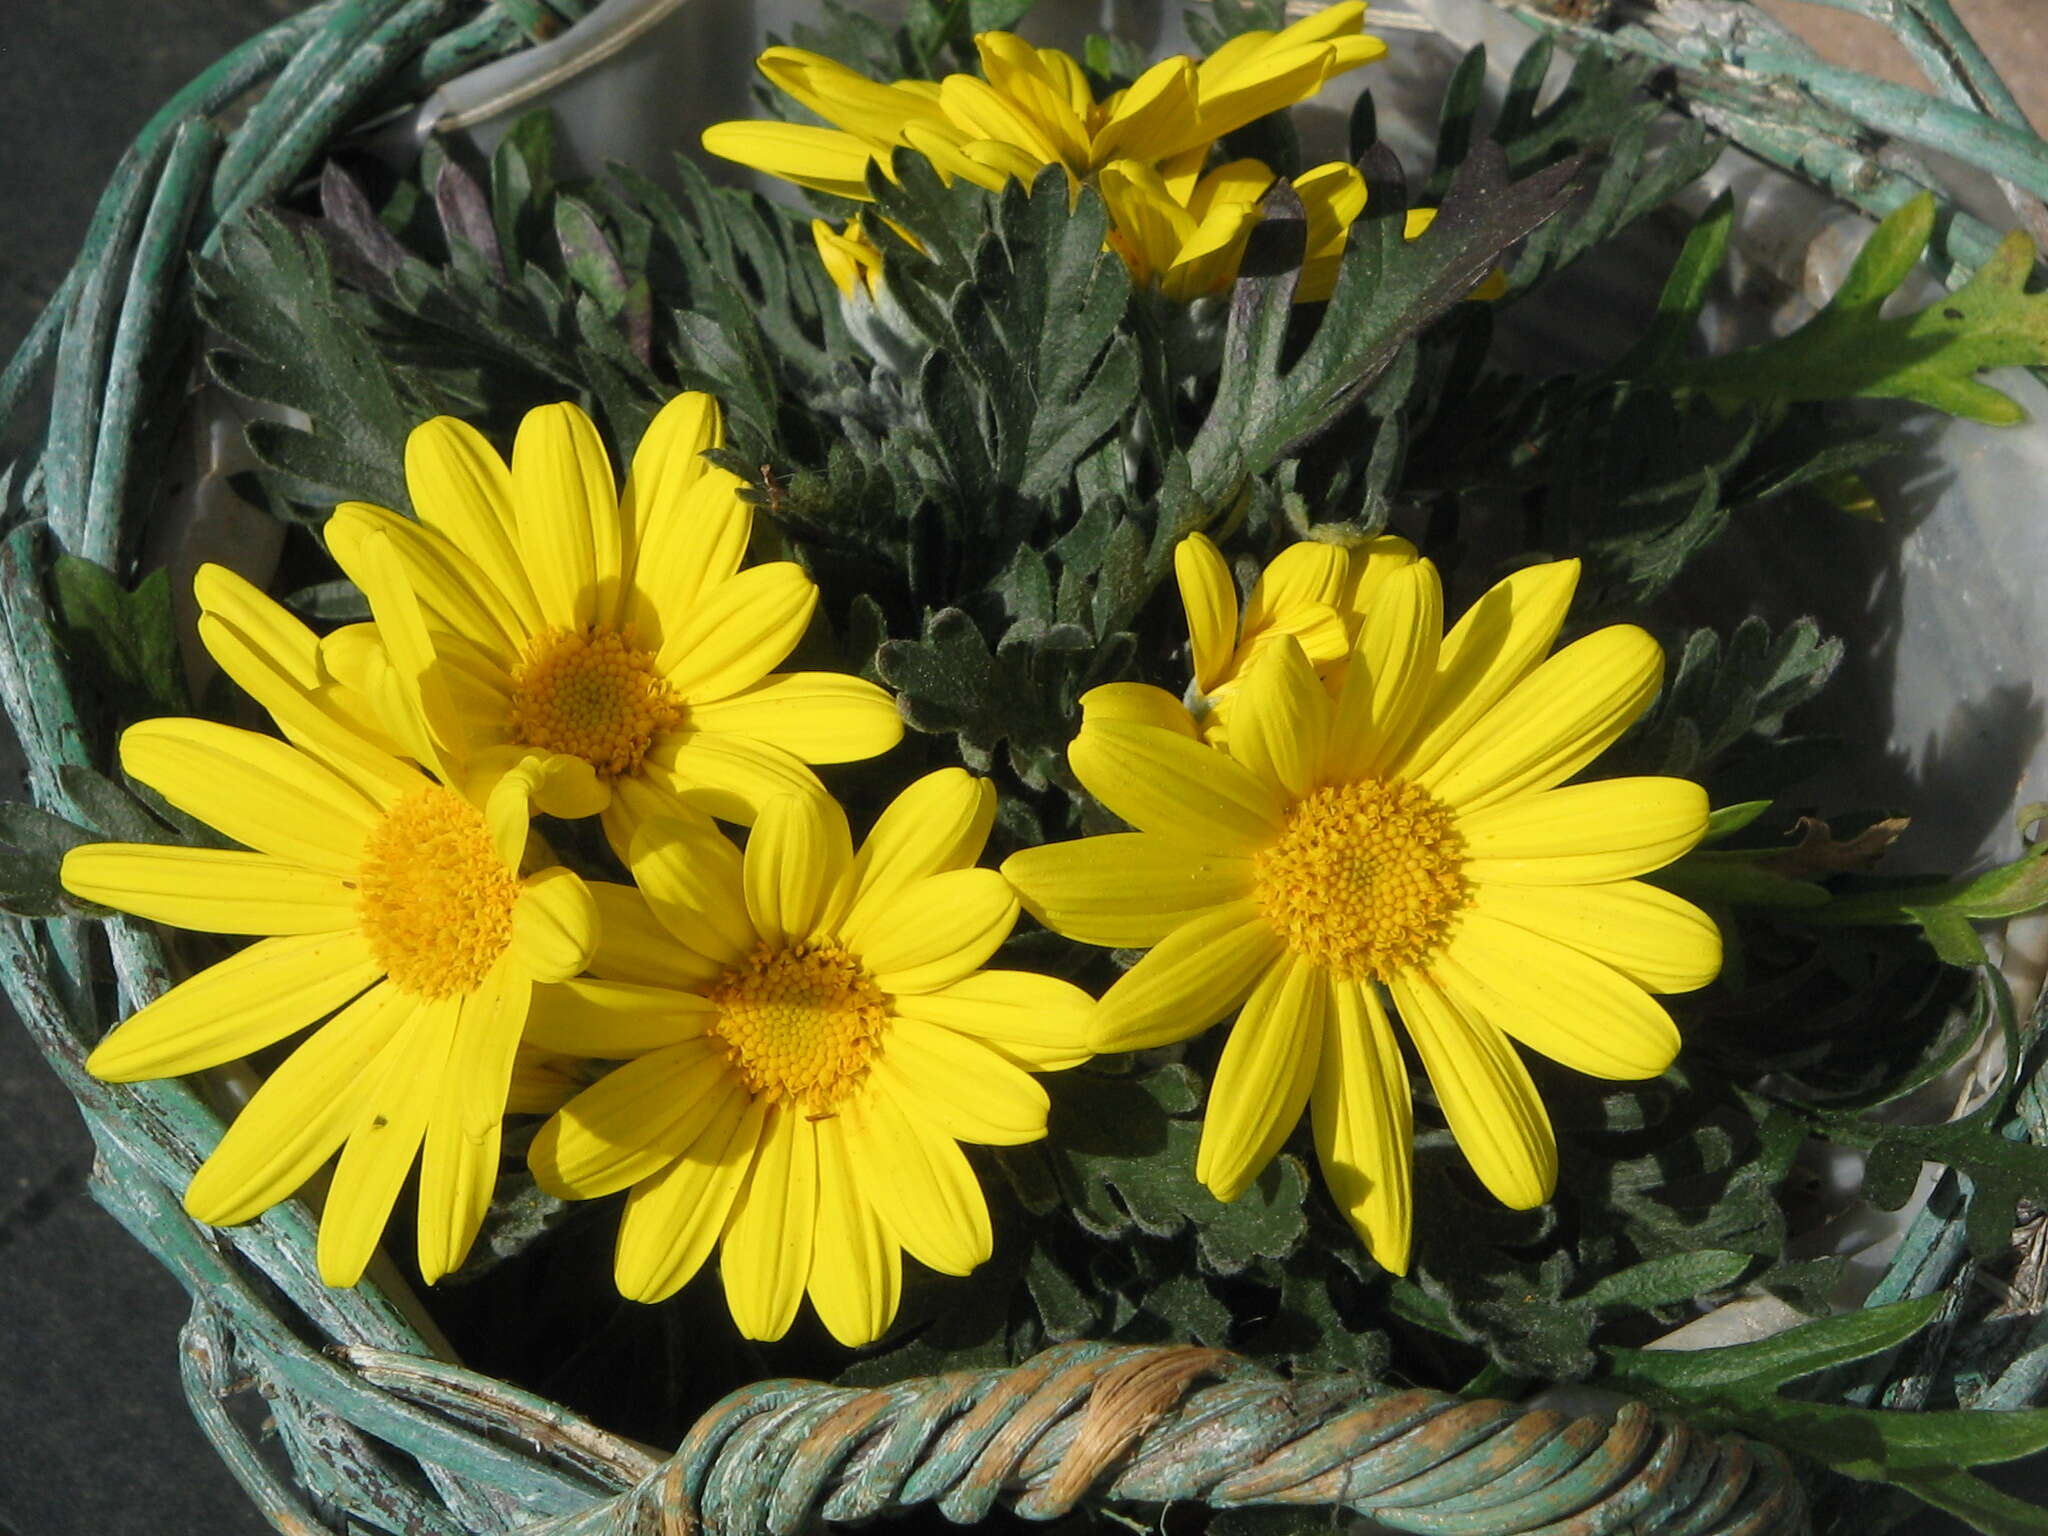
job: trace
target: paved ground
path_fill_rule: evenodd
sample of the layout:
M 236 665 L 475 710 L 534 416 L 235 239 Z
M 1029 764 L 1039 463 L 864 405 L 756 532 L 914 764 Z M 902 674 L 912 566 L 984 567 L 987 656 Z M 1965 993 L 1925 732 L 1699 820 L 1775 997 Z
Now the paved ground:
M 0 1322 L 0 1536 L 232 1536 L 264 1529 L 186 1414 L 177 1380 L 174 1340 L 185 1308 L 177 1287 L 83 1196 L 91 1149 L 71 1107 L 17 1028 L 0 1018 Z M 9 351 L 55 286 L 85 228 L 96 194 L 129 139 L 162 100 L 225 49 L 292 8 L 291 0 L 70 0 L 69 4 L 10 6 L 0 41 L 0 140 L 10 147 L 0 185 L 0 356 Z M 1958 0 L 2039 120 L 2048 122 L 2048 5 L 2042 0 Z M 1914 80 L 1910 63 L 1883 30 L 1796 0 L 1766 2 L 1862 63 L 1885 57 L 1900 79 Z

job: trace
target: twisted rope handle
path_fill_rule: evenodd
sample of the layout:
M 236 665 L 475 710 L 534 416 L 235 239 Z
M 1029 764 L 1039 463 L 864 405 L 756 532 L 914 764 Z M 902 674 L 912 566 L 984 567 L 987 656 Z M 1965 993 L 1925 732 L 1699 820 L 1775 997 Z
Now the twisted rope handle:
M 1783 1455 L 1735 1436 L 1711 1436 L 1628 1403 L 1612 1421 L 1421 1389 L 1387 1390 L 1350 1375 L 1285 1380 L 1223 1350 L 1074 1343 L 1053 1348 L 1014 1368 L 914 1379 L 867 1391 L 799 1381 L 766 1382 L 732 1394 L 704 1416 L 667 1463 L 614 1502 L 528 1529 L 532 1536 L 793 1536 L 821 1520 L 844 1523 L 926 1503 L 959 1524 L 981 1521 L 1001 1498 L 1025 1518 L 1055 1519 L 1086 1499 L 1155 1503 L 1201 1501 L 1218 1508 L 1271 1504 L 1342 1505 L 1392 1529 L 1448 1536 L 1604 1536 L 1785 1536 L 1807 1529 L 1805 1499 Z

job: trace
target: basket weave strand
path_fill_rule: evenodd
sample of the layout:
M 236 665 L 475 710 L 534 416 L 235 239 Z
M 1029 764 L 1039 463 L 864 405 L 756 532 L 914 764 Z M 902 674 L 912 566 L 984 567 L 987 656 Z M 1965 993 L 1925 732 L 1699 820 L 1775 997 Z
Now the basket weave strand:
M 1659 1418 L 1635 1403 L 1610 1422 L 1421 1389 L 1389 1390 L 1346 1376 L 1287 1382 L 1227 1352 L 1189 1347 L 1140 1348 L 1078 1343 L 1055 1347 L 1015 1368 L 906 1380 L 870 1391 L 794 1381 L 762 1383 L 732 1395 L 703 1416 L 671 1460 L 613 1503 L 532 1528 L 533 1536 L 786 1536 L 816 1527 L 930 1504 L 956 1524 L 980 1521 L 1000 1500 L 1028 1519 L 1056 1519 L 1087 1499 L 1164 1504 L 1345 1506 L 1392 1530 L 1459 1536 L 1782 1536 L 1806 1528 L 1801 1488 L 1778 1452 Z

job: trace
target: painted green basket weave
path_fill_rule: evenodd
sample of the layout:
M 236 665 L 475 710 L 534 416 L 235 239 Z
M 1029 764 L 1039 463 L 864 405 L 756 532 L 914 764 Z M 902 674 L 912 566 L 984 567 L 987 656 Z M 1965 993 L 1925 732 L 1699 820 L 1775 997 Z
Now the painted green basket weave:
M 1014 1368 L 858 1389 L 766 1382 L 719 1404 L 667 1460 L 514 1387 L 447 1364 L 385 1290 L 321 1285 L 310 1213 L 292 1201 L 234 1230 L 195 1227 L 179 1195 L 222 1131 L 216 1113 L 185 1083 L 101 1084 L 83 1072 L 83 1054 L 108 1021 L 158 995 L 173 978 L 153 930 L 126 918 L 105 925 L 115 987 L 108 988 L 94 924 L 0 920 L 0 971 L 19 1015 L 78 1102 L 98 1148 L 93 1193 L 193 1296 L 181 1342 L 185 1387 L 200 1424 L 279 1531 L 470 1533 L 784 1532 L 926 1503 L 965 1523 L 1004 1503 L 1028 1518 L 1050 1519 L 1086 1500 L 1349 1506 L 1397 1530 L 1446 1533 L 1765 1533 L 1804 1529 L 1807 1500 L 1779 1453 L 1627 1408 L 1611 1420 L 1333 1378 L 1288 1382 L 1219 1351 L 1068 1344 Z M 91 822 L 67 769 L 107 765 L 112 737 L 75 693 L 45 597 L 44 574 L 59 551 L 133 577 L 145 522 L 159 511 L 165 435 L 195 337 L 186 260 L 241 211 L 292 186 L 339 134 L 478 64 L 558 32 L 590 7 L 577 0 L 327 0 L 244 45 L 164 107 L 122 161 L 69 278 L 0 380 L 0 432 L 48 383 L 46 440 L 6 498 L 29 512 L 0 542 L 0 693 L 24 748 L 38 805 Z M 1661 32 L 1558 24 L 1580 42 L 1673 63 L 1715 125 L 1781 163 L 1794 160 L 1861 206 L 1884 210 L 1914 189 L 1910 156 L 1874 157 L 1870 129 L 1888 128 L 1984 166 L 2039 217 L 2048 156 L 1942 0 L 1856 0 L 1855 8 L 1889 17 L 1926 60 L 1946 100 L 1936 110 L 1815 69 L 1782 34 L 1744 33 L 1747 56 Z M 2037 1398 L 2048 1372 L 2048 1331 L 2037 1317 L 2030 1332 L 1989 1341 L 1941 1329 L 1899 1366 L 1887 1405 L 1915 1407 L 1913 1382 L 1972 1370 L 1977 1406 L 2014 1406 Z M 1876 1300 L 1958 1292 L 1969 1276 L 1961 1235 L 1967 1195 L 1951 1177 L 1913 1228 Z M 2048 1082 L 2036 1080 L 2008 1134 L 2048 1143 Z M 1979 227 L 1960 214 L 1946 224 L 1946 259 L 1967 267 L 1989 249 Z M 1690 13 L 1763 25 L 1747 3 L 1684 0 Z M 270 1425 L 256 1437 L 230 1405 L 251 1392 L 263 1398 Z M 1772 70 L 1813 89 L 1758 93 Z

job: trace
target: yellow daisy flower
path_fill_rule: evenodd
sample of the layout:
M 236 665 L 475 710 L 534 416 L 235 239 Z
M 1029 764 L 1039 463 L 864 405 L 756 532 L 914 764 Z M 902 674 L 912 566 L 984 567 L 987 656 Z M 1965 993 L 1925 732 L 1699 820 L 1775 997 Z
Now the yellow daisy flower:
M 360 1278 L 413 1161 L 419 1159 L 418 1262 L 430 1283 L 461 1264 L 485 1215 L 497 1172 L 500 1125 L 535 982 L 559 982 L 583 970 L 596 938 L 596 906 L 580 878 L 559 866 L 521 875 L 539 763 L 501 777 L 487 803 L 473 803 L 437 774 L 394 755 L 386 737 L 357 730 L 312 669 L 318 642 L 286 612 L 223 570 L 201 572 L 201 633 L 216 660 L 273 714 L 288 741 L 194 718 L 143 721 L 122 736 L 122 767 L 175 806 L 245 846 L 236 850 L 117 844 L 83 845 L 66 855 L 61 879 L 73 894 L 161 923 L 207 932 L 257 936 L 257 942 L 187 979 L 116 1027 L 88 1056 L 88 1070 L 115 1082 L 179 1075 L 238 1059 L 319 1024 L 259 1088 L 193 1178 L 184 1202 L 194 1219 L 221 1226 L 250 1220 L 293 1192 L 340 1149 L 321 1217 L 317 1253 L 323 1279 L 346 1286 Z
M 1193 676 L 1191 690 L 1204 739 L 1222 742 L 1228 707 L 1253 661 L 1282 635 L 1293 637 L 1329 687 L 1338 684 L 1366 613 L 1391 573 L 1417 561 L 1415 545 L 1396 535 L 1380 535 L 1351 547 L 1320 541 L 1301 541 L 1282 551 L 1260 575 L 1240 616 L 1236 587 L 1225 559 L 1212 541 L 1198 532 L 1182 540 L 1175 550 L 1175 574 L 1189 633 Z
M 1201 176 L 1183 203 L 1154 168 L 1136 161 L 1116 161 L 1102 170 L 1098 183 L 1111 217 L 1110 246 L 1123 257 L 1136 283 L 1154 285 L 1169 299 L 1186 302 L 1226 290 L 1236 277 L 1246 243 L 1258 220 L 1258 201 L 1274 178 L 1269 168 L 1255 159 L 1228 162 Z
M 835 230 L 824 220 L 814 219 L 810 227 L 821 262 L 844 299 L 873 298 L 882 284 L 882 251 L 867 237 L 861 218 L 857 216 L 847 222 L 843 230 Z
M 574 404 L 543 406 L 524 417 L 509 467 L 473 428 L 446 416 L 417 427 L 407 442 L 407 482 L 420 522 L 360 502 L 339 506 L 326 528 L 330 551 L 368 596 L 379 623 L 345 632 L 327 651 L 368 696 L 395 685 L 413 693 L 441 754 L 484 793 L 493 777 L 535 753 L 551 764 L 540 806 L 555 816 L 603 814 L 606 833 L 622 854 L 641 819 L 703 811 L 745 822 L 768 797 L 819 787 L 807 764 L 861 760 L 892 748 L 903 729 L 892 699 L 875 685 L 841 673 L 773 671 L 806 631 L 818 592 L 801 567 L 785 560 L 741 569 L 753 519 L 738 478 L 701 457 L 723 439 L 717 404 L 694 392 L 673 399 L 647 428 L 621 495 L 594 425 Z
M 974 38 L 983 74 L 882 84 L 820 55 L 789 47 L 770 48 L 757 63 L 773 84 L 833 127 L 743 120 L 712 125 L 701 139 L 706 151 L 813 189 L 867 201 L 867 170 L 900 146 L 927 157 L 948 181 L 958 177 L 993 190 L 1012 177 L 1029 181 L 1046 165 L 1061 165 L 1077 185 L 1116 159 L 1157 167 L 1179 183 L 1183 198 L 1215 141 L 1257 119 L 1314 95 L 1328 79 L 1383 56 L 1385 43 L 1361 34 L 1365 4 L 1346 0 L 1279 31 L 1244 33 L 1198 64 L 1184 55 L 1162 60 L 1123 90 L 1097 101 L 1079 62 L 1057 49 L 1039 49 L 1009 32 L 987 32 Z
M 615 1257 L 617 1287 L 628 1298 L 656 1302 L 683 1286 L 722 1242 L 721 1271 L 730 1312 L 746 1336 L 771 1340 L 785 1333 L 806 1290 L 826 1328 L 849 1346 L 880 1337 L 898 1310 L 902 1250 L 939 1272 L 964 1276 L 990 1255 L 992 1238 L 985 1197 L 958 1143 L 1017 1144 L 1044 1135 L 1048 1099 L 1030 1073 L 1084 1061 L 1088 995 L 1054 977 L 980 969 L 1014 926 L 1016 897 L 996 871 L 976 868 L 996 809 L 992 786 L 956 768 L 919 779 L 884 812 L 857 853 L 839 806 L 821 793 L 785 796 L 765 807 L 742 854 L 704 822 L 651 822 L 635 837 L 630 864 L 639 888 L 595 886 L 605 925 L 590 979 L 546 991 L 529 1032 L 538 1046 L 629 1060 L 565 1106 L 534 1139 L 529 1161 L 543 1188 L 574 1199 L 629 1189 Z
M 1110 244 L 1123 255 L 1137 282 L 1154 284 L 1169 298 L 1184 302 L 1225 292 L 1236 279 L 1246 243 L 1259 218 L 1258 203 L 1276 178 L 1270 168 L 1253 158 L 1228 163 L 1205 174 L 1185 197 L 1151 167 L 1121 161 L 1104 168 L 1097 179 L 1113 220 Z M 1326 301 L 1332 296 L 1351 227 L 1365 208 L 1368 188 L 1360 171 L 1348 164 L 1334 161 L 1303 172 L 1292 184 L 1303 204 L 1306 223 L 1304 260 L 1293 300 L 1298 303 Z M 1434 222 L 1438 209 L 1409 209 L 1404 218 L 1404 239 L 1417 240 Z M 1467 296 L 1473 299 L 1493 299 L 1505 292 L 1505 274 L 1497 269 Z
M 1428 561 L 1401 565 L 1381 581 L 1334 700 L 1291 633 L 1260 649 L 1237 691 L 1228 753 L 1133 719 L 1088 718 L 1068 754 L 1081 783 L 1136 831 L 1023 850 L 1003 865 L 1028 910 L 1054 931 L 1088 943 L 1150 950 L 1100 1000 L 1092 1034 L 1096 1050 L 1132 1050 L 1186 1039 L 1240 1009 L 1218 1065 L 1198 1154 L 1197 1175 L 1220 1199 L 1234 1199 L 1261 1171 L 1309 1108 L 1319 1160 L 1333 1194 L 1382 1266 L 1404 1272 L 1410 1251 L 1410 1094 L 1392 1019 L 1403 1023 L 1457 1141 L 1483 1184 L 1508 1206 L 1526 1209 L 1549 1199 L 1556 1175 L 1556 1142 L 1514 1041 L 1598 1078 L 1633 1079 L 1661 1073 L 1681 1043 L 1670 1017 L 1651 995 L 1702 987 L 1720 967 L 1719 931 L 1696 907 L 1634 878 L 1678 858 L 1704 835 L 1708 803 L 1697 784 L 1654 776 L 1561 786 L 1611 744 L 1656 696 L 1662 653 L 1648 634 L 1632 625 L 1607 626 L 1548 657 L 1577 579 L 1576 561 L 1531 567 L 1499 583 L 1445 636 L 1437 574 Z

